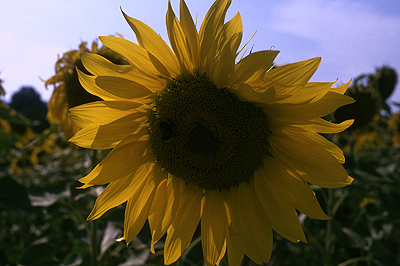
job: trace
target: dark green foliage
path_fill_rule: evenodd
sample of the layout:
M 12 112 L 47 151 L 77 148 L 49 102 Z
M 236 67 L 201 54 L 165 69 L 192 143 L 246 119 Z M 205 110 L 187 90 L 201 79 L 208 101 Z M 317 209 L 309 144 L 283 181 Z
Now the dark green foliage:
M 86 220 L 102 187 L 95 187 L 84 190 L 75 189 L 81 185 L 77 180 L 89 172 L 96 161 L 100 161 L 107 153 L 79 149 L 66 142 L 57 132 L 57 128 L 51 127 L 49 131 L 41 134 L 21 147 L 15 148 L 15 134 L 0 129 L 0 265 L 96 265 L 100 266 L 129 265 L 163 265 L 163 245 L 165 237 L 155 246 L 156 254 L 149 253 L 151 237 L 147 224 L 137 236 L 128 247 L 125 242 L 114 241 L 123 236 L 124 206 L 119 206 L 107 212 L 99 219 L 95 221 Z M 325 221 L 311 219 L 299 213 L 299 217 L 309 243 L 294 244 L 275 233 L 271 262 L 267 265 L 316 266 L 376 266 L 387 266 L 400 265 L 400 149 L 392 144 L 392 133 L 388 129 L 386 119 L 381 118 L 373 127 L 378 136 L 371 147 L 358 150 L 354 148 L 361 135 L 343 134 L 337 145 L 346 151 L 346 162 L 344 166 L 350 175 L 355 179 L 352 185 L 344 188 L 330 190 L 313 187 L 321 206 L 334 219 Z M 197 228 L 191 244 L 177 264 L 183 266 L 203 266 L 200 236 L 200 228 Z M 0 109 L 0 118 L 27 129 L 31 123 L 15 115 L 11 115 L 8 109 Z M 49 144 L 53 144 L 49 150 L 43 149 L 37 155 L 37 161 L 32 162 L 32 150 Z M 256 265 L 245 257 L 241 266 Z M 228 266 L 226 256 L 221 262 L 221 266 Z
M 24 86 L 17 92 L 12 96 L 12 100 L 9 106 L 14 109 L 25 116 L 25 117 L 31 121 L 33 131 L 37 133 L 41 133 L 45 129 L 49 127 L 48 121 L 46 120 L 47 108 L 46 104 L 41 100 L 40 95 L 36 92 L 34 88 L 29 86 Z
M 0 174 L 0 246 L 8 247 L 0 251 L 0 265 L 91 265 L 92 261 L 91 255 L 92 227 L 96 226 L 98 265 L 162 265 L 163 260 L 162 251 L 164 238 L 156 246 L 155 256 L 149 252 L 151 238 L 148 226 L 145 226 L 137 238 L 127 247 L 125 242 L 114 241 L 123 235 L 124 206 L 120 206 L 109 211 L 95 222 L 85 220 L 90 212 L 100 188 L 81 190 L 75 188 L 81 185 L 76 181 L 90 170 L 92 154 L 87 150 L 79 149 L 70 145 L 59 137 L 54 140 L 58 148 L 53 153 L 40 155 L 38 164 L 24 168 L 22 173 L 13 172 L 8 165 L 14 156 L 24 152 L 13 149 L 14 153 L 3 158 Z M 334 220 L 324 221 L 314 220 L 299 214 L 309 244 L 300 243 L 294 244 L 275 234 L 274 248 L 269 265 L 341 265 L 386 265 L 400 264 L 400 168 L 400 149 L 392 146 L 388 136 L 379 148 L 346 154 L 346 170 L 356 179 L 352 185 L 344 188 L 331 190 L 314 188 L 321 205 L 325 211 L 332 214 Z M 193 238 L 193 243 L 183 257 L 184 265 L 203 266 L 199 227 Z M 365 198 L 374 200 L 363 207 L 359 205 Z M 255 265 L 245 257 L 242 266 Z M 38 140 L 49 138 L 51 132 L 46 135 L 39 135 Z M 106 154 L 97 154 L 98 161 Z M 220 265 L 228 265 L 225 260 Z

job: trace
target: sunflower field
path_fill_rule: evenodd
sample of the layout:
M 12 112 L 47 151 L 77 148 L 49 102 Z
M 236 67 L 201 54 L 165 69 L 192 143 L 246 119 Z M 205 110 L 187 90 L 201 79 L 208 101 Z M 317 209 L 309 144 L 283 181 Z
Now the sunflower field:
M 83 190 L 76 189 L 81 185 L 77 180 L 90 171 L 94 165 L 107 155 L 108 151 L 89 150 L 78 147 L 67 141 L 65 134 L 58 125 L 54 124 L 40 132 L 32 130 L 38 121 L 29 120 L 22 114 L 2 102 L 0 122 L 1 146 L 0 169 L 0 248 L 0 265 L 163 265 L 163 239 L 156 244 L 154 254 L 150 252 L 151 235 L 147 224 L 128 246 L 124 242 L 115 241 L 123 235 L 124 206 L 119 206 L 109 211 L 100 220 L 86 221 L 96 198 L 102 192 L 102 186 Z M 299 219 L 306 234 L 308 243 L 292 244 L 276 234 L 271 259 L 268 265 L 399 265 L 400 261 L 400 113 L 392 113 L 386 101 L 394 86 L 387 82 L 395 72 L 386 66 L 371 74 L 365 74 L 355 79 L 348 92 L 357 102 L 338 110 L 326 119 L 340 120 L 355 118 L 355 126 L 339 134 L 324 135 L 344 150 L 346 158 L 345 168 L 354 179 L 353 184 L 344 188 L 333 189 L 313 188 L 322 207 L 332 220 L 322 221 L 311 219 L 299 213 Z M 175 265 L 204 265 L 200 240 L 200 230 L 198 227 L 190 245 Z M 241 265 L 256 265 L 245 257 Z M 225 259 L 219 265 L 228 265 Z M 372 113 L 370 106 L 376 107 Z
M 138 45 L 119 36 L 104 36 L 99 38 L 102 44 L 82 42 L 78 49 L 65 52 L 55 63 L 55 74 L 42 83 L 54 92 L 48 103 L 44 103 L 34 88 L 25 85 L 7 103 L 1 99 L 8 90 L 0 85 L 0 265 L 54 265 L 129 266 L 133 265 L 222 266 L 276 265 L 339 266 L 400 265 L 400 104 L 389 100 L 397 84 L 397 71 L 388 66 L 379 67 L 372 73 L 362 74 L 345 84 L 330 82 L 308 82 L 322 61 L 319 57 L 281 66 L 275 59 L 279 50 L 245 51 L 239 48 L 242 36 L 242 21 L 239 13 L 224 23 L 230 0 L 217 0 L 211 7 L 198 31 L 185 2 L 181 0 L 179 21 L 169 3 L 166 24 L 171 47 L 147 25 L 122 13 L 136 35 Z

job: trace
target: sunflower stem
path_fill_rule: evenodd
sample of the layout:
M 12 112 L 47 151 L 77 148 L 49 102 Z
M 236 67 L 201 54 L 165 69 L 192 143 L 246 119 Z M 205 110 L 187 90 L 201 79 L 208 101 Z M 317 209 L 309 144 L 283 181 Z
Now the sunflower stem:
M 199 237 L 192 241 L 190 245 L 188 247 L 183 253 L 181 257 L 176 263 L 175 265 L 177 266 L 181 266 L 184 265 L 184 261 L 185 261 L 188 254 L 192 249 L 194 246 L 198 244 L 201 240 L 201 236 L 199 236 Z
M 98 259 L 97 261 L 98 256 L 97 245 L 97 224 L 96 220 L 92 220 L 94 221 L 91 221 L 91 243 L 92 243 L 91 247 L 92 251 L 91 249 L 92 266 L 97 266 L 98 264 Z
M 96 220 L 92 220 L 91 222 L 90 220 L 91 226 L 91 252 L 92 266 L 97 266 L 98 264 L 98 249 L 97 226 L 97 222 Z M 97 150 L 92 150 L 91 159 L 91 169 L 95 169 L 94 168 L 97 164 L 98 161 L 97 158 L 98 153 Z
M 332 220 L 327 220 L 326 228 L 325 243 L 324 265 L 325 266 L 331 266 L 332 250 L 332 238 L 331 234 L 332 226 Z M 333 199 L 333 191 L 332 189 L 328 189 L 327 209 L 327 215 L 331 217 L 332 217 Z

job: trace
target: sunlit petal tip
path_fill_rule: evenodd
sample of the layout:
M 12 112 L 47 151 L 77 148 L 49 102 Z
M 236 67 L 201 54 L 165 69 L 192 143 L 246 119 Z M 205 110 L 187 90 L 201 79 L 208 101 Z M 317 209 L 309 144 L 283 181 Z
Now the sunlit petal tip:
M 343 121 L 342 123 L 346 123 L 346 126 L 344 130 L 343 128 L 343 131 L 350 127 L 354 122 L 356 120 L 352 119 L 348 119 L 350 120 Z
M 75 188 L 78 189 L 85 189 L 94 185 L 86 184 L 81 185 L 83 186 L 77 187 Z
M 150 57 L 154 63 L 159 65 L 155 67 L 159 69 L 161 66 L 167 70 L 167 73 L 163 74 L 174 77 L 178 76 L 180 73 L 180 65 L 177 58 L 166 43 L 153 29 L 146 24 L 123 13 L 124 16 L 129 25 L 135 33 L 137 40 L 140 46 L 147 50 L 147 52 L 151 55 Z
M 305 65 L 311 65 L 317 68 L 318 68 L 318 67 L 320 64 L 322 60 L 322 58 L 320 57 L 316 57 L 308 60 L 303 61 Z
M 351 78 L 348 82 L 338 87 L 334 88 L 331 89 L 332 92 L 335 92 L 340 94 L 344 94 L 346 92 L 352 81 L 352 80 Z
M 348 177 L 346 183 L 346 185 L 351 185 L 354 180 L 355 179 L 349 176 Z

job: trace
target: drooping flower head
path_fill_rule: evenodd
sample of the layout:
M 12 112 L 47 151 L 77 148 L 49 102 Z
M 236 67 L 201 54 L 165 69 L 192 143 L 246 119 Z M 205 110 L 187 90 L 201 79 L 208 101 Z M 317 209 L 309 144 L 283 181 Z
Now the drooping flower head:
M 54 85 L 54 89 L 48 104 L 48 109 L 47 118 L 51 124 L 58 124 L 67 137 L 68 138 L 72 137 L 80 129 L 68 118 L 69 108 L 91 102 L 100 100 L 100 98 L 87 92 L 81 85 L 79 82 L 76 69 L 83 71 L 87 74 L 89 74 L 84 68 L 80 59 L 79 54 L 85 52 L 97 53 L 107 58 L 113 62 L 122 64 L 124 61 L 123 57 L 104 46 L 98 48 L 97 41 L 94 41 L 91 46 L 90 50 L 87 46 L 87 42 L 83 42 L 79 45 L 79 49 L 70 50 L 64 53 L 62 57 L 59 57 L 55 65 L 55 75 L 44 81 L 46 87 L 49 85 Z
M 171 49 L 158 34 L 146 24 L 123 14 L 136 35 L 138 44 L 116 37 L 99 37 L 103 44 L 126 58 L 130 65 L 117 65 L 96 54 L 85 53 L 81 55 L 82 64 L 92 75 L 78 71 L 80 82 L 87 91 L 103 100 L 71 108 L 70 118 L 82 129 L 70 140 L 80 146 L 95 149 L 114 149 L 89 174 L 80 180 L 85 188 L 95 185 L 108 184 L 97 200 L 88 219 L 97 219 L 110 209 L 127 201 L 123 239 L 128 243 L 137 235 L 147 220 L 152 234 L 152 252 L 156 243 L 165 233 L 164 262 L 170 264 L 176 261 L 188 246 L 199 223 L 201 224 L 201 238 L 204 257 L 207 265 L 216 265 L 227 253 L 229 265 L 239 265 L 245 254 L 256 263 L 268 262 L 271 254 L 273 230 L 293 242 L 307 242 L 297 216 L 297 209 L 315 219 L 327 219 L 308 183 L 323 187 L 336 188 L 348 185 L 353 181 L 343 168 L 344 156 L 339 148 L 317 133 L 338 133 L 351 125 L 352 121 L 333 124 L 321 118 L 331 113 L 339 107 L 354 102 L 351 98 L 343 95 L 349 84 L 332 89 L 333 82 L 326 83 L 308 82 L 320 63 L 320 58 L 272 68 L 273 62 L 279 51 L 267 50 L 254 52 L 239 60 L 238 53 L 242 35 L 242 25 L 239 13 L 226 23 L 225 16 L 231 0 L 217 0 L 208 11 L 198 32 L 186 4 L 181 0 L 178 20 L 169 3 L 166 20 Z

